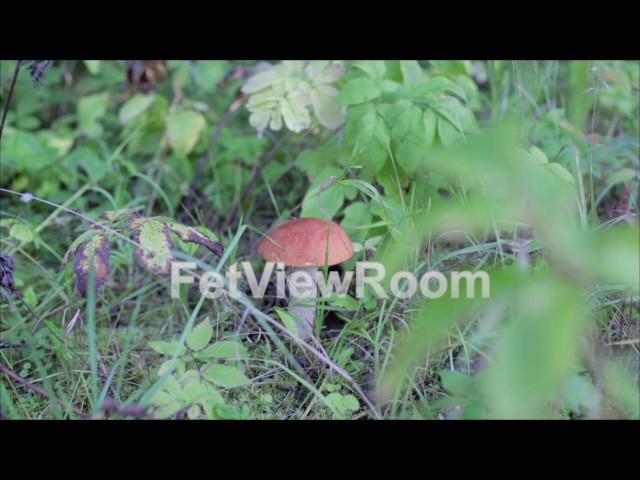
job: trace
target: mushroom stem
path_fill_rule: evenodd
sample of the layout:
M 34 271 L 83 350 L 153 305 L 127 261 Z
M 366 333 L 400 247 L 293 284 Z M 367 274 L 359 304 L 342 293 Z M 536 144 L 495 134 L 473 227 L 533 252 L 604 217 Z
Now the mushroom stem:
M 312 285 L 305 288 L 298 287 L 295 296 L 290 287 L 289 304 L 288 311 L 297 321 L 298 330 L 302 341 L 312 336 L 314 330 L 316 310 L 316 300 L 318 291 L 317 286 L 317 275 L 316 266 L 302 268 L 295 268 L 292 272 L 305 272 L 312 280 Z

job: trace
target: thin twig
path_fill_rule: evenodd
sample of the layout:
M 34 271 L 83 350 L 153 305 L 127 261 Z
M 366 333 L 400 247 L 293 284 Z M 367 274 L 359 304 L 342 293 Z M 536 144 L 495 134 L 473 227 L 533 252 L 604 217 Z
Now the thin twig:
M 4 373 L 8 377 L 14 380 L 23 386 L 44 397 L 48 399 L 51 399 L 50 395 L 46 391 L 24 379 L 14 372 L 8 368 L 1 364 L 0 365 L 0 372 Z M 79 417 L 86 420 L 90 419 L 91 417 L 75 407 L 71 407 L 75 414 Z M 59 399 L 52 399 L 57 403 L 62 407 L 65 408 L 67 407 L 63 401 Z
M 15 68 L 9 90 L 3 111 L 2 118 L 0 122 L 0 140 L 1 140 L 3 132 L 5 122 L 8 112 L 8 108 L 11 101 L 14 89 L 16 83 L 20 68 L 21 64 L 21 60 L 18 60 Z
M 293 133 L 289 130 L 283 137 L 274 144 L 272 148 L 256 161 L 252 169 L 250 179 L 240 195 L 235 197 L 224 224 L 222 230 L 226 230 L 232 223 L 236 215 L 241 200 L 247 197 L 249 193 L 254 187 L 258 177 L 263 167 L 270 158 L 292 137 Z

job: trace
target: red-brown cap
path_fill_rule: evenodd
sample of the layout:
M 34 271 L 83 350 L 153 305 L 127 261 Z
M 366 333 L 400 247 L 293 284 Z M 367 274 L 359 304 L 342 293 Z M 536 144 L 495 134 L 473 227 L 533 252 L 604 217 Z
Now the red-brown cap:
M 327 265 L 331 266 L 347 260 L 353 256 L 353 248 L 351 240 L 341 226 L 334 222 L 330 222 L 315 218 L 300 218 L 288 222 L 271 231 L 260 243 L 258 249 L 266 261 L 282 262 L 287 266 L 298 267 L 325 266 L 325 257 L 328 261 Z

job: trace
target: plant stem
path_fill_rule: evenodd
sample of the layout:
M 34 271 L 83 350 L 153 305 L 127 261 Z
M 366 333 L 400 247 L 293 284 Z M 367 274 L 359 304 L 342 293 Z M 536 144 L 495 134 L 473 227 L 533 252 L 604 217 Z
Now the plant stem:
M 14 89 L 16 83 L 20 68 L 21 60 L 17 60 L 16 66 L 13 75 L 6 101 L 4 107 L 1 121 L 0 122 L 0 140 L 1 140 L 3 132 L 5 122 L 8 112 L 8 108 L 11 101 Z

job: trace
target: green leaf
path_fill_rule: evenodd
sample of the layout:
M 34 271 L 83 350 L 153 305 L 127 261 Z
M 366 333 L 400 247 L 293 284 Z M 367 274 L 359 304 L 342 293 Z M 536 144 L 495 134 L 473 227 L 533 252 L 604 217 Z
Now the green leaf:
M 368 103 L 366 104 L 353 107 L 349 113 L 351 120 L 348 136 L 353 137 L 355 132 L 353 155 L 354 159 L 366 166 L 368 171 L 373 175 L 380 171 L 387 159 L 388 153 L 388 146 L 390 142 L 389 130 L 384 119 L 377 111 L 375 105 Z
M 541 151 L 538 147 L 534 146 L 530 146 L 530 153 L 533 158 L 541 164 L 546 164 L 548 163 L 548 159 L 545 153 Z
M 454 126 L 449 122 L 445 120 L 441 119 L 437 124 L 438 135 L 442 143 L 446 148 L 454 144 L 463 137 L 462 133 Z
M 96 138 L 101 136 L 103 132 L 103 128 L 98 121 L 104 116 L 107 110 L 108 100 L 108 93 L 104 93 L 86 96 L 80 99 L 77 106 L 78 118 L 79 125 L 84 134 L 92 138 Z
M 344 209 L 344 217 L 340 225 L 345 229 L 352 241 L 360 242 L 363 241 L 367 234 L 368 230 L 358 227 L 363 227 L 370 224 L 372 221 L 372 215 L 370 207 L 363 202 L 354 202 Z
M 174 355 L 177 350 L 179 346 L 179 341 L 153 341 L 149 343 L 149 347 L 155 351 L 163 355 Z
M 337 98 L 339 104 L 347 106 L 366 102 L 374 99 L 381 95 L 381 91 L 376 82 L 371 77 L 359 77 L 353 79 L 346 83 L 341 92 Z
M 432 100 L 435 97 L 447 93 L 451 93 L 461 98 L 462 100 L 467 101 L 467 97 L 464 88 L 444 76 L 439 75 L 431 78 L 426 82 L 415 86 L 411 90 L 416 98 L 428 101 Z
M 338 308 L 349 311 L 356 311 L 359 306 L 359 301 L 352 297 L 348 295 L 342 297 L 334 296 L 332 299 L 333 304 Z
M 250 411 L 246 408 L 246 404 L 242 409 L 235 405 L 219 404 L 214 406 L 215 418 L 223 420 L 245 420 L 251 418 Z
M 99 60 L 85 60 L 83 61 L 87 69 L 92 75 L 96 75 L 100 73 L 101 67 L 101 61 Z
M 550 163 L 544 166 L 557 177 L 562 179 L 572 184 L 575 184 L 575 180 L 572 174 L 563 166 L 558 163 Z
M 349 411 L 354 411 L 354 412 L 360 409 L 360 404 L 358 400 L 354 395 L 348 394 L 343 396 L 342 400 L 342 404 L 345 409 Z
M 472 378 L 464 373 L 456 371 L 447 370 L 439 372 L 442 382 L 442 386 L 451 393 L 458 396 L 465 396 L 470 390 L 472 382 Z
M 141 245 L 136 248 L 136 256 L 141 266 L 147 270 L 159 274 L 168 274 L 170 271 L 170 266 L 172 243 L 170 238 L 169 229 L 162 223 L 156 220 L 150 219 L 136 219 L 130 223 L 130 228 L 134 228 L 134 240 Z
M 167 131 L 169 142 L 176 154 L 181 157 L 187 156 L 194 148 L 206 124 L 204 117 L 200 113 L 193 111 L 182 111 L 167 116 Z
M 219 364 L 214 364 L 205 370 L 204 374 L 205 378 L 217 385 L 226 388 L 234 388 L 247 385 L 251 383 L 250 379 L 246 377 L 244 373 L 240 369 L 231 366 Z
M 158 369 L 157 374 L 158 376 L 162 376 L 175 370 L 175 375 L 182 375 L 186 369 L 186 365 L 185 361 L 181 358 L 177 358 L 175 361 L 170 359 L 163 362 Z M 179 344 L 176 344 L 174 352 L 178 348 Z M 174 355 L 172 353 L 168 355 Z
M 367 60 L 358 62 L 353 65 L 366 73 L 373 78 L 379 80 L 383 78 L 386 72 L 386 68 L 385 61 L 375 60 Z
M 34 236 L 33 230 L 30 225 L 19 223 L 15 223 L 11 228 L 9 235 L 14 238 L 21 242 L 27 243 L 33 240 Z
M 344 201 L 344 187 L 336 182 L 331 183 L 333 178 L 338 176 L 342 173 L 338 168 L 332 167 L 326 167 L 311 184 L 305 196 L 301 213 L 301 217 L 312 217 L 325 219 L 334 217 L 343 205 Z
M 395 159 L 404 171 L 408 173 L 413 173 L 420 163 L 424 162 L 426 151 L 429 145 L 426 136 L 424 120 L 424 115 L 421 109 L 415 105 L 407 101 L 398 101 L 389 113 L 389 118 L 388 123 L 392 125 L 391 134 L 393 148 Z
M 34 308 L 37 306 L 38 302 L 38 297 L 33 287 L 26 287 L 28 288 L 24 289 L 23 296 L 25 301 L 30 307 Z
M 93 267 L 95 278 L 95 286 L 96 292 L 101 288 L 108 279 L 110 274 L 109 267 L 110 245 L 108 237 L 103 234 L 97 234 L 90 239 L 79 246 L 75 253 L 74 272 L 76 276 L 76 289 L 81 296 L 86 297 L 87 289 L 87 285 L 90 269 Z
M 331 87 L 321 87 L 311 91 L 309 95 L 313 110 L 320 124 L 326 128 L 333 130 L 339 127 L 344 123 L 345 115 L 345 109 L 337 104 L 336 99 L 337 91 Z
M 275 308 L 276 312 L 279 317 L 289 332 L 295 337 L 299 337 L 299 332 L 296 320 L 286 310 L 279 308 Z
M 248 351 L 244 345 L 235 341 L 219 341 L 199 352 L 195 355 L 198 359 L 221 358 L 248 358 Z
M 109 172 L 109 166 L 93 149 L 86 147 L 79 147 L 64 159 L 64 164 L 70 167 L 80 167 L 84 170 L 91 181 L 98 182 L 103 179 L 105 175 Z
M 404 84 L 408 86 L 420 84 L 424 81 L 424 75 L 422 69 L 417 61 L 413 60 L 400 60 L 400 66 L 404 81 Z
M 460 133 L 464 133 L 463 124 L 467 115 L 465 107 L 456 99 L 452 97 L 446 97 L 433 102 L 432 107 L 437 113 L 442 118 L 448 122 Z
M 339 393 L 335 392 L 331 393 L 325 397 L 326 402 L 332 406 L 337 412 L 336 418 L 341 419 L 346 419 L 346 410 L 343 404 L 343 396 Z
M 57 151 L 46 143 L 38 135 L 28 132 L 17 130 L 6 126 L 0 144 L 0 157 L 2 160 L 2 169 L 6 165 L 12 166 L 18 169 L 36 173 L 55 162 L 58 156 Z
M 192 70 L 194 78 L 197 84 L 206 92 L 215 90 L 219 81 L 223 79 L 226 73 L 229 69 L 229 62 L 217 60 L 213 61 L 209 60 L 201 60 L 196 62 Z
M 195 326 L 187 336 L 186 341 L 187 346 L 192 350 L 197 351 L 201 350 L 208 345 L 213 335 L 213 329 L 210 320 L 207 318 L 199 324 Z
M 126 102 L 122 106 L 119 112 L 119 120 L 121 124 L 126 124 L 141 114 L 151 106 L 155 99 L 155 95 L 145 95 L 137 94 L 132 97 Z
M 432 144 L 435 138 L 437 126 L 437 115 L 430 109 L 424 111 L 425 141 L 428 146 Z

